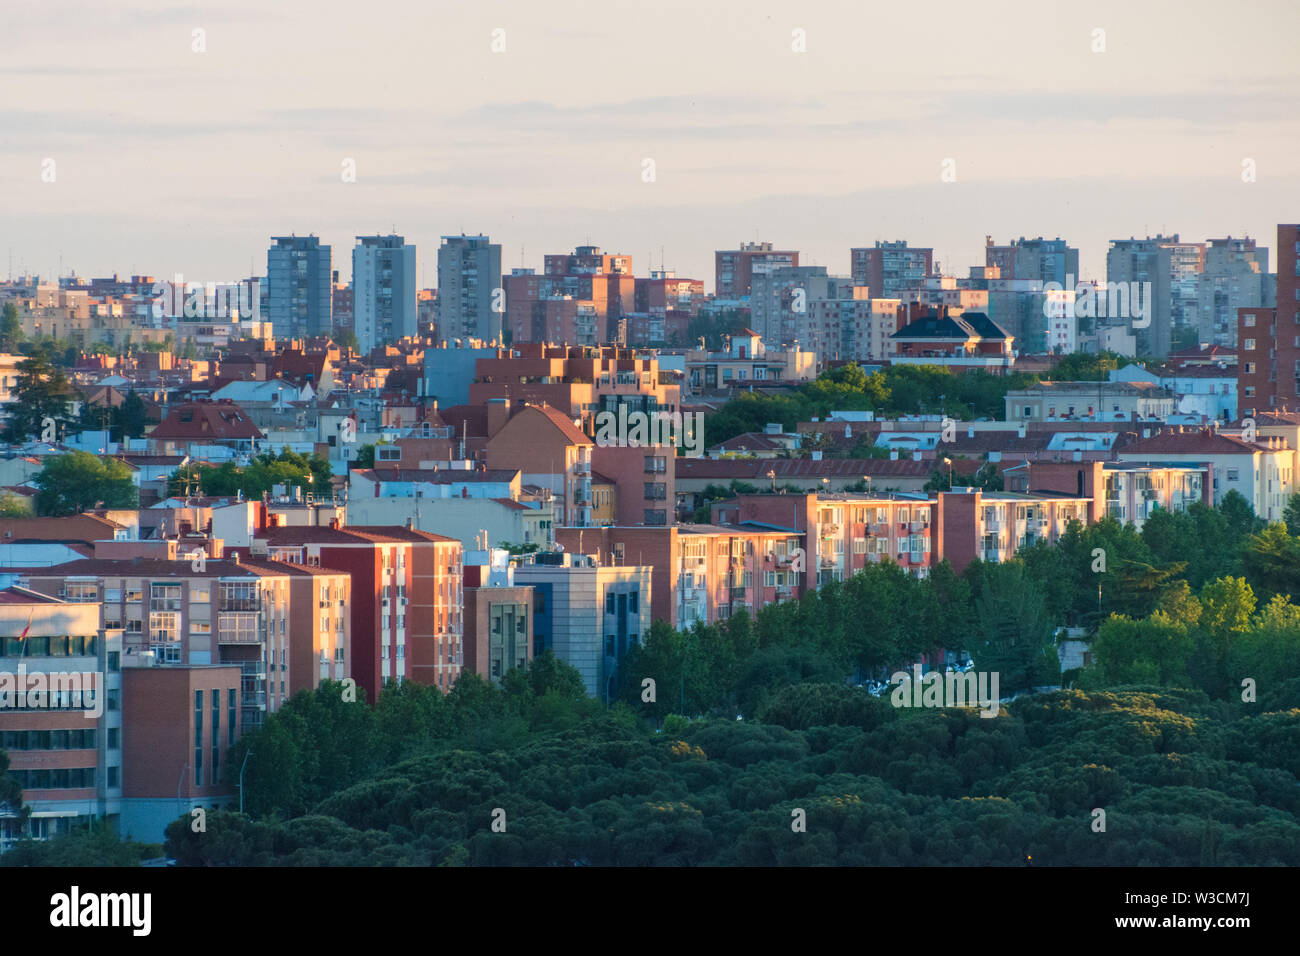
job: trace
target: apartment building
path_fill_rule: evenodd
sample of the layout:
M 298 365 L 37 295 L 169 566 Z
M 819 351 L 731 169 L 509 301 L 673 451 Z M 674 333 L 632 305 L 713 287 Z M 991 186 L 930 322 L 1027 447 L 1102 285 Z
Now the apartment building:
M 510 554 L 505 550 L 481 548 L 464 552 L 464 620 L 465 670 L 498 684 L 509 670 L 527 667 L 534 656 L 534 588 L 516 584 Z
M 1176 234 L 1168 237 L 1161 235 L 1141 239 L 1111 240 L 1107 254 L 1106 279 L 1108 285 L 1116 283 L 1151 283 L 1149 326 L 1134 329 L 1140 353 L 1157 357 L 1167 356 L 1171 350 L 1175 331 L 1197 328 L 1198 298 L 1198 278 L 1204 267 L 1205 243 L 1183 243 Z
M 876 298 L 868 299 L 859 294 L 866 286 L 855 286 L 848 290 L 843 286 L 836 286 L 835 290 L 852 291 L 850 296 L 812 297 L 807 303 L 807 310 L 795 322 L 795 349 L 808 349 L 815 357 L 816 367 L 820 368 L 833 361 L 868 363 L 882 362 L 891 356 L 891 339 L 906 311 L 899 299 Z
M 1181 426 L 1165 428 L 1122 447 L 1115 455 L 1120 462 L 1153 462 L 1207 465 L 1214 505 L 1219 505 L 1228 491 L 1235 490 L 1250 503 L 1259 517 L 1269 522 L 1282 520 L 1282 514 L 1296 488 L 1296 451 L 1282 437 L 1262 436 L 1254 443 L 1210 429 L 1185 429 Z
M 580 672 L 589 695 L 610 703 L 616 698 L 623 676 L 621 669 L 630 650 L 644 639 L 651 626 L 652 568 L 642 565 L 599 565 L 591 556 L 566 552 L 536 552 L 515 569 L 515 583 L 534 589 L 534 656 L 548 650 Z
M 652 270 L 648 278 L 634 278 L 634 308 L 636 312 L 663 317 L 670 312 L 678 312 L 690 316 L 696 313 L 705 293 L 703 280 L 679 277 L 672 271 Z
M 22 821 L 14 808 L 0 804 L 0 853 L 22 838 L 45 839 L 87 824 L 87 818 L 106 817 L 115 822 L 121 811 L 123 776 L 122 727 L 122 642 L 120 631 L 103 629 L 97 605 L 73 603 L 22 587 L 0 589 L 0 746 L 10 757 L 9 775 L 23 788 L 22 802 L 30 808 L 30 819 Z
M 562 528 L 557 531 L 557 540 L 567 552 L 594 555 L 602 565 L 619 567 L 629 565 L 651 567 L 651 619 L 666 621 L 681 629 L 698 622 L 711 623 L 744 611 L 752 615 L 766 605 L 804 593 L 806 566 L 800 555 L 805 536 L 794 530 L 726 526 L 709 524 L 655 528 L 618 525 L 593 529 Z
M 253 544 L 254 555 L 292 564 L 332 569 L 350 574 L 350 674 L 373 704 L 385 682 L 415 679 L 449 690 L 460 672 L 463 652 L 462 638 L 461 543 L 455 539 L 399 526 L 356 526 L 348 527 L 267 527 Z
M 1069 495 L 1089 500 L 1088 524 L 1110 516 L 1123 523 L 1132 523 L 1139 531 L 1147 518 L 1157 510 L 1182 511 L 1195 502 L 1212 504 L 1212 485 L 1209 466 L 1197 464 L 1153 464 L 1107 461 L 1030 461 L 1009 467 L 1002 472 L 1006 491 Z
M 814 352 L 799 346 L 783 349 L 768 349 L 757 331 L 747 328 L 731 336 L 724 350 L 689 349 L 685 354 L 686 383 L 689 391 L 694 393 L 735 388 L 745 388 L 755 384 L 795 383 L 815 379 L 819 358 Z
M 581 419 L 584 427 L 590 427 L 592 417 L 600 411 L 618 411 L 620 405 L 627 405 L 630 411 L 680 411 L 680 386 L 666 379 L 656 357 L 647 357 L 628 349 L 555 346 L 527 343 L 499 352 L 492 358 L 479 358 L 475 363 L 476 379 L 469 387 L 469 405 L 479 406 L 501 398 L 516 404 L 549 405 L 568 417 Z
M 196 807 L 228 806 L 238 801 L 234 790 L 223 782 L 229 750 L 248 728 L 243 697 L 245 675 L 240 664 L 169 667 L 144 665 L 138 662 L 122 671 L 123 727 L 121 736 L 124 767 L 119 835 L 143 842 L 163 842 L 167 825 Z
M 919 287 L 924 279 L 934 274 L 933 265 L 933 249 L 928 247 L 909 247 L 907 241 L 877 242 L 871 247 L 855 247 L 850 250 L 851 273 L 854 284 L 868 287 L 873 298 L 900 298 L 903 292 Z
M 1053 421 L 1080 419 L 1129 422 L 1135 419 L 1163 421 L 1178 410 L 1178 397 L 1171 389 L 1146 381 L 1062 382 L 1043 381 L 1024 389 L 1007 391 L 1005 398 L 1005 417 L 1008 422 Z
M 439 335 L 445 338 L 476 338 L 484 341 L 499 342 L 502 338 L 506 294 L 502 284 L 501 245 L 492 243 L 487 235 L 462 236 L 443 236 L 438 252 L 438 287 L 437 310 Z
M 807 313 L 807 303 L 815 299 L 849 299 L 866 296 L 866 287 L 860 287 L 856 293 L 851 280 L 841 277 L 831 277 L 824 266 L 791 266 L 778 267 L 754 275 L 751 280 L 749 298 L 751 327 L 759 334 L 767 346 L 776 349 L 793 344 L 798 334 L 799 323 Z
M 791 250 L 775 250 L 771 242 L 744 242 L 735 250 L 719 250 L 715 252 L 715 297 L 719 299 L 739 299 L 750 295 L 754 277 L 769 274 L 778 269 L 786 267 L 797 267 L 799 263 L 799 252 Z
M 267 313 L 277 339 L 329 334 L 333 331 L 332 311 L 333 299 L 331 261 L 331 246 L 320 244 L 319 237 L 273 237 L 267 256 Z
M 416 298 L 417 288 L 416 265 L 416 247 L 406 243 L 403 237 L 398 235 L 357 236 L 352 256 L 353 326 L 361 353 L 367 353 L 377 346 L 418 333 Z
M 1014 338 L 982 312 L 961 312 L 942 306 L 936 307 L 916 306 L 908 310 L 908 321 L 889 337 L 892 364 L 933 365 L 960 371 L 971 368 L 979 368 L 991 374 L 1006 374 L 1014 364 Z
M 265 713 L 276 711 L 289 696 L 290 648 L 290 576 L 285 570 L 241 565 L 237 551 L 225 559 L 183 557 L 179 560 L 90 558 L 29 572 L 26 579 L 31 589 L 72 602 L 99 605 L 106 630 L 122 630 L 122 666 L 199 667 L 222 665 L 237 667 L 242 675 L 240 700 L 242 725 L 248 730 L 261 725 Z
M 1004 245 L 996 245 L 991 236 L 986 236 L 986 267 L 996 267 L 1001 278 L 1012 280 L 1031 280 L 1041 283 L 1054 282 L 1062 286 L 1073 286 L 1073 280 L 1080 277 L 1078 250 L 1059 237 L 1049 241 L 1040 236 L 1031 240 L 1021 237 Z
M 559 410 L 549 406 L 526 405 L 505 421 L 486 442 L 485 459 L 489 469 L 522 473 L 522 483 L 549 489 L 555 520 L 563 524 L 592 524 L 592 477 L 595 443 Z M 509 402 L 499 402 L 489 408 L 489 421 L 498 408 L 502 415 L 509 415 Z M 644 456 L 646 449 L 632 449 Z
M 1274 308 L 1240 307 L 1237 312 L 1238 378 L 1238 399 L 1242 416 L 1300 408 L 1300 224 L 1278 224 L 1277 269 Z
M 1269 273 L 1268 250 L 1249 237 L 1236 238 L 1208 239 L 1205 250 L 1204 269 L 1197 278 L 1197 305 L 1196 322 L 1199 342 L 1231 347 L 1237 346 L 1238 316 L 1239 310 L 1275 306 L 1276 277 Z
M 800 534 L 809 586 L 819 587 L 831 580 L 846 580 L 868 565 L 889 558 L 914 575 L 924 578 L 938 559 L 932 529 L 935 523 L 934 503 L 920 496 L 843 492 L 807 493 L 803 494 L 741 495 L 716 503 L 711 510 L 714 523 L 744 528 L 770 527 Z
M 1088 524 L 1093 500 L 1079 496 L 999 492 L 984 492 L 978 489 L 956 487 L 951 491 L 937 493 L 938 549 L 942 558 L 948 560 L 955 571 L 960 573 L 975 559 L 993 562 L 1004 562 L 1014 557 L 1019 550 L 1042 540 L 1054 545 L 1072 521 Z
M 549 254 L 545 256 L 543 273 L 538 275 L 527 269 L 515 269 L 505 279 L 506 323 L 514 342 L 569 343 L 594 346 L 617 341 L 618 322 L 627 314 L 635 312 L 635 284 L 630 256 L 605 253 L 597 246 L 578 246 L 572 254 Z

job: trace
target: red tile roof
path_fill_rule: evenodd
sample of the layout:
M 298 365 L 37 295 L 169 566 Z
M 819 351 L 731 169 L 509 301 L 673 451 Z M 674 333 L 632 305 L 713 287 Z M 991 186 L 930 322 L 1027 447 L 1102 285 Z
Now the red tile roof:
M 189 402 L 171 408 L 166 417 L 147 437 L 152 440 L 184 440 L 195 441 L 264 439 L 264 435 L 240 406 L 225 402 Z

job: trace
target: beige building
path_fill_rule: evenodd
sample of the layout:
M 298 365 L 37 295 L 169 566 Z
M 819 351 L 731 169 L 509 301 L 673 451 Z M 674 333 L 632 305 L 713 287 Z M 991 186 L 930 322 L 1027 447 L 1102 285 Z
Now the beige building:
M 1177 411 L 1177 396 L 1169 389 L 1145 382 L 1039 382 L 1026 389 L 1008 391 L 1005 397 L 1006 421 L 1063 421 L 1083 419 L 1106 421 L 1132 421 L 1135 415 L 1144 420 L 1164 420 Z
M 1214 504 L 1219 506 L 1227 492 L 1235 490 L 1250 503 L 1259 517 L 1269 522 L 1280 521 L 1291 496 L 1296 491 L 1295 450 L 1281 437 L 1262 436 L 1254 443 L 1208 429 L 1183 430 L 1180 426 L 1165 429 L 1122 448 L 1116 457 L 1123 462 L 1202 463 L 1208 465 Z

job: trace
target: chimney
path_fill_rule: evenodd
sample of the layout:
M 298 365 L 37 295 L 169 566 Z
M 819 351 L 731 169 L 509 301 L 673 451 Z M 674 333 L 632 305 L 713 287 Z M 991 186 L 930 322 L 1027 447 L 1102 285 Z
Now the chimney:
M 495 436 L 510 418 L 511 402 L 509 398 L 495 398 L 489 400 L 487 404 L 487 438 Z

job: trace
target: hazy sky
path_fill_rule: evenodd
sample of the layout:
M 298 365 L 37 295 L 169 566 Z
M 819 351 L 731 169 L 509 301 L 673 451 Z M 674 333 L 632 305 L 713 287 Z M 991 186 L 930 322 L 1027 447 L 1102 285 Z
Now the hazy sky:
M 983 263 L 983 237 L 1062 236 L 1081 248 L 1082 273 L 1102 278 L 1106 239 L 1166 230 L 1188 240 L 1248 233 L 1274 249 L 1276 223 L 1300 220 L 1299 6 L 1293 2 L 769 2 L 761 0 L 663 2 L 496 0 L 465 2 L 106 2 L 102 0 L 2 0 L 0 27 L 0 270 L 17 272 L 140 273 L 216 281 L 263 273 L 270 235 L 315 233 L 334 246 L 334 266 L 349 276 L 354 235 L 394 230 L 418 245 L 422 286 L 435 285 L 437 240 L 445 233 L 485 232 L 502 244 L 506 270 L 588 242 L 631 256 L 639 276 L 653 263 L 713 283 L 713 250 L 760 238 L 803 252 L 802 261 L 847 274 L 850 246 L 891 238 L 934 247 L 947 272 Z M 1243 159 L 1254 159 L 1257 182 L 1242 182 Z M 954 160 L 956 182 L 940 181 L 943 160 Z M 356 182 L 341 181 L 346 159 L 355 160 Z M 47 159 L 54 159 L 54 183 L 40 179 Z M 504 30 L 504 53 L 491 50 L 496 29 Z M 1104 30 L 1105 52 L 1092 52 L 1097 28 Z M 646 158 L 654 161 L 654 182 L 642 181 Z M 805 52 L 795 52 L 795 29 L 804 31 Z M 193 52 L 198 28 L 207 50 Z

